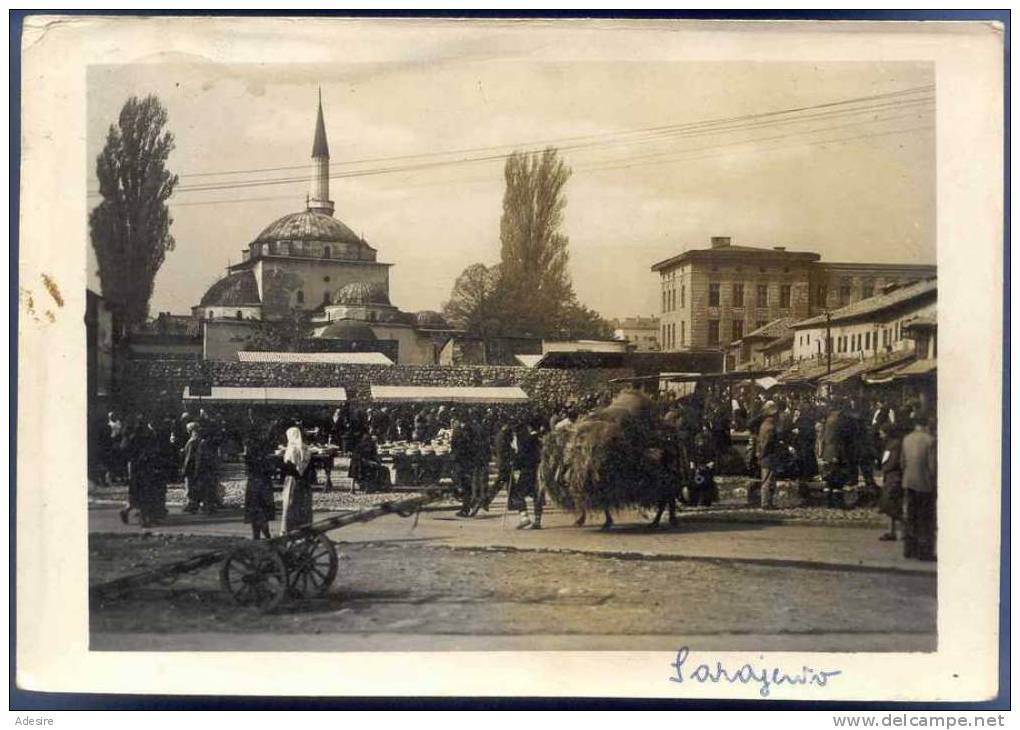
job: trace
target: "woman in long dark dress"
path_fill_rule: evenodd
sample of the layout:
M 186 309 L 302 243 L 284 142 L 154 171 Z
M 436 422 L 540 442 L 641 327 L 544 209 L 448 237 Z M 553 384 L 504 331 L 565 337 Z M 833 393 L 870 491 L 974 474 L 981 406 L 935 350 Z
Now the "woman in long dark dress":
M 281 524 L 281 535 L 312 523 L 312 502 L 311 479 L 314 471 L 310 468 L 312 452 L 310 448 L 304 444 L 300 428 L 293 426 L 286 431 L 288 443 L 285 451 L 283 472 L 285 476 L 283 506 L 283 518 Z
M 903 517 L 904 494 L 902 486 L 902 458 L 901 454 L 902 434 L 894 424 L 888 422 L 879 429 L 884 442 L 881 464 L 883 479 L 879 504 L 879 511 L 890 517 L 890 530 L 878 539 L 885 541 L 895 541 L 897 537 L 897 528 Z
M 256 423 L 249 423 L 244 438 L 244 458 L 247 475 L 244 508 L 244 521 L 251 525 L 253 539 L 270 538 L 269 523 L 276 518 L 276 511 L 272 481 L 274 473 L 274 464 L 271 458 L 275 445 L 267 432 L 261 431 Z

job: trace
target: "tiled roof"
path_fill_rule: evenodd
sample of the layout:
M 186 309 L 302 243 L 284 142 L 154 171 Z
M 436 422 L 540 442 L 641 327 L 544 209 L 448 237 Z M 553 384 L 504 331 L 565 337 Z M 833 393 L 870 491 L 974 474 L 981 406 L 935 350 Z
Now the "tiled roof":
M 896 289 L 888 293 L 861 300 L 831 312 L 831 323 L 864 317 L 937 291 L 937 279 L 928 279 Z M 816 326 L 827 322 L 824 313 L 792 324 L 792 329 L 799 329 Z
M 769 322 L 763 326 L 749 332 L 743 336 L 742 340 L 754 338 L 770 339 L 782 337 L 789 334 L 791 325 L 796 321 L 794 317 L 784 317 Z
M 261 304 L 257 284 L 253 273 L 250 269 L 229 274 L 212 285 L 201 299 L 200 306 L 257 306 Z
M 790 333 L 775 339 L 762 347 L 762 352 L 774 352 L 786 349 L 791 349 L 794 341 L 794 335 Z
M 717 258 L 726 260 L 733 255 L 747 257 L 754 256 L 759 258 L 763 257 L 778 262 L 782 261 L 797 262 L 818 261 L 820 257 L 819 253 L 772 248 L 744 246 L 730 244 L 713 248 L 689 249 L 679 254 L 653 264 L 651 270 L 656 271 L 682 262 L 691 258 Z

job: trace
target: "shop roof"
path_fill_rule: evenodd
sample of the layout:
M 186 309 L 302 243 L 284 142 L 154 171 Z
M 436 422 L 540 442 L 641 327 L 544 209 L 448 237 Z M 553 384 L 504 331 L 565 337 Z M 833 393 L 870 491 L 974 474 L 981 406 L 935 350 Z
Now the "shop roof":
M 896 351 L 887 356 L 876 359 L 872 358 L 867 359 L 818 379 L 820 383 L 839 384 L 857 376 L 862 376 L 868 373 L 879 371 L 897 365 L 902 365 L 914 359 L 914 352 L 910 351 Z
M 830 315 L 830 322 L 834 324 L 851 320 L 865 318 L 885 310 L 937 292 L 937 281 L 934 277 L 898 288 L 888 293 L 871 297 L 832 311 Z M 795 323 L 791 325 L 793 329 L 801 329 L 821 326 L 826 323 L 826 316 L 822 314 Z
M 371 385 L 371 396 L 374 401 L 397 402 L 485 403 L 520 403 L 528 401 L 529 397 L 525 391 L 518 387 L 510 386 L 396 386 Z
M 279 352 L 239 351 L 237 354 L 239 362 L 292 363 L 341 364 L 372 365 L 392 365 L 393 361 L 384 354 L 379 352 Z
M 213 386 L 208 396 L 191 396 L 190 386 L 184 389 L 183 400 L 207 403 L 267 404 L 288 404 L 331 405 L 346 402 L 346 392 L 344 388 L 336 387 L 247 387 Z

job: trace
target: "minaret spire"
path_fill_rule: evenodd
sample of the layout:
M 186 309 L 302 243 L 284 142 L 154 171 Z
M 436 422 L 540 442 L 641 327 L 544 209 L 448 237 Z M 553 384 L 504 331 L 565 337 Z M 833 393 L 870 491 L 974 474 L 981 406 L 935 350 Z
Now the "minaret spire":
M 334 203 L 330 200 L 329 189 L 329 151 L 325 128 L 320 85 L 318 92 L 318 109 L 312 149 L 313 170 L 310 199 L 307 204 L 308 210 L 332 216 L 334 211 Z

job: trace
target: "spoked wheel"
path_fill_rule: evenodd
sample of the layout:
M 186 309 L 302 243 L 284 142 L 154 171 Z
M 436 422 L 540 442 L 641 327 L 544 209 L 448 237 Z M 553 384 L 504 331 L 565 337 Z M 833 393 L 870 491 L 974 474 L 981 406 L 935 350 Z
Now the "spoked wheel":
M 222 565 L 220 575 L 222 588 L 240 605 L 254 606 L 264 612 L 272 611 L 280 605 L 287 593 L 287 570 L 283 560 L 277 551 L 267 547 L 253 544 L 238 548 L 229 555 Z
M 324 595 L 336 578 L 338 567 L 338 558 L 335 546 L 323 533 L 297 538 L 286 546 L 286 558 L 289 592 L 296 597 L 316 597 Z

